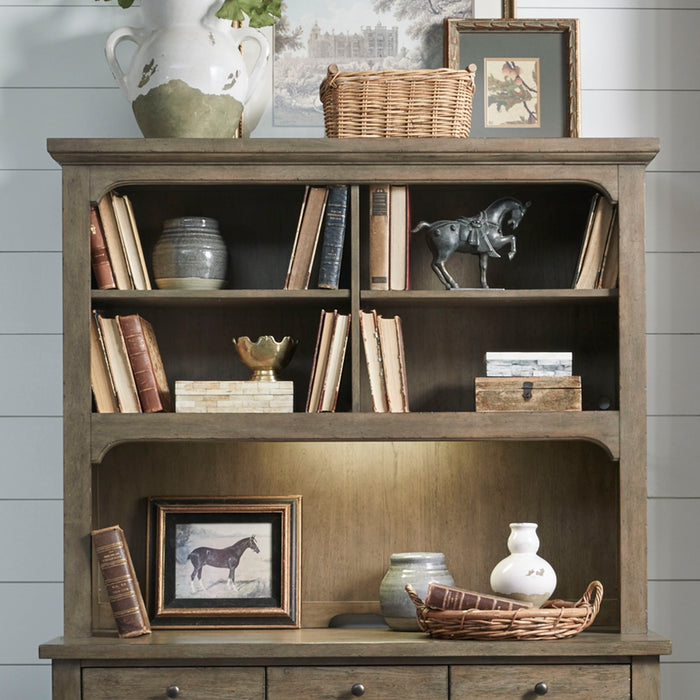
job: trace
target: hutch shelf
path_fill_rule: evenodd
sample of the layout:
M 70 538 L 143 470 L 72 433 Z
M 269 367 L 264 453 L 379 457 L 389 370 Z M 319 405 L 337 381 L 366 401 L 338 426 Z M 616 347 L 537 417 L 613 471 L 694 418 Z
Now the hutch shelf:
M 264 140 L 50 139 L 47 148 L 63 170 L 64 290 L 64 482 L 65 636 L 40 646 L 40 656 L 52 660 L 54 700 L 169 697 L 246 698 L 348 697 L 397 698 L 419 693 L 429 700 L 482 697 L 519 698 L 550 692 L 555 698 L 659 698 L 659 655 L 670 653 L 670 643 L 647 629 L 644 233 L 644 176 L 659 146 L 655 139 L 341 139 Z M 163 629 L 133 640 L 119 640 L 91 549 L 90 530 L 120 524 L 125 532 L 140 585 L 147 593 L 147 497 L 277 496 L 302 495 L 301 629 Z M 378 588 L 393 551 L 442 551 L 458 585 L 488 591 L 489 570 L 505 555 L 508 523 L 537 521 L 542 554 L 558 571 L 557 597 L 576 601 L 592 579 L 602 580 L 606 592 L 600 614 L 591 629 L 570 640 L 499 642 L 434 640 L 420 633 L 327 627 L 336 613 L 378 613 Z M 89 323 L 91 308 L 107 314 L 141 313 L 155 329 L 169 381 L 248 379 L 230 341 L 239 335 L 292 335 L 300 344 L 283 378 L 295 382 L 293 414 L 100 414 L 93 411 L 90 381 Z M 131 198 L 148 265 L 164 219 L 191 214 L 217 218 L 229 252 L 228 283 L 219 291 L 100 291 L 91 278 L 89 205 L 114 188 Z M 488 289 L 480 289 L 477 257 L 455 254 L 447 265 L 462 289 L 445 291 L 430 267 L 430 255 L 423 236 L 410 237 L 410 291 L 369 290 L 369 187 L 377 183 L 409 185 L 412 222 L 472 216 L 506 194 L 532 203 L 517 231 L 518 255 L 490 261 Z M 582 377 L 582 411 L 476 413 L 473 378 L 485 374 L 484 353 L 488 351 L 573 351 L 574 373 Z M 348 216 L 339 290 L 316 289 L 314 270 L 309 290 L 282 289 L 305 185 L 349 184 Z M 410 414 L 373 414 L 359 324 L 360 309 L 403 319 Z M 597 192 L 617 205 L 619 228 L 619 286 L 614 289 L 571 289 L 592 196 Z M 351 328 L 336 412 L 304 413 L 320 313 L 324 308 L 351 314 Z

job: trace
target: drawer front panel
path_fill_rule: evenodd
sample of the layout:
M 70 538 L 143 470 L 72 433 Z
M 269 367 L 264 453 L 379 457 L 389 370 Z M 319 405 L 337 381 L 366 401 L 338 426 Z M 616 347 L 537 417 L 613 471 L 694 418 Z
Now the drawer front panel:
M 459 666 L 450 668 L 451 700 L 472 700 L 483 697 L 492 700 L 532 700 L 538 696 L 536 689 L 539 683 L 540 695 L 546 689 L 543 697 L 561 700 L 589 700 L 593 698 L 604 698 L 608 700 L 630 700 L 630 667 L 624 664 L 566 665 L 534 665 L 494 666 Z
M 173 697 L 183 700 L 202 698 L 209 700 L 265 700 L 265 685 L 264 668 L 182 667 L 160 668 L 85 668 L 82 673 L 83 700 L 166 700 Z
M 344 667 L 284 667 L 268 669 L 268 700 L 297 700 L 301 698 L 323 698 L 327 700 L 352 700 L 357 697 L 373 700 L 396 700 L 400 698 L 419 697 L 423 700 L 448 700 L 448 672 L 445 666 L 412 667 L 408 666 L 376 667 Z

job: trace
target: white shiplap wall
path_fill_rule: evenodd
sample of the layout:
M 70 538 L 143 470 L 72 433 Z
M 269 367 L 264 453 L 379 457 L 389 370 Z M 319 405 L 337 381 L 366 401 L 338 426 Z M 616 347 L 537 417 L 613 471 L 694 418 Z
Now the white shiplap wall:
M 0 0 L 0 360 L 0 531 L 7 533 L 0 568 L 0 695 L 5 700 L 39 700 L 50 697 L 50 667 L 37 659 L 37 645 L 62 632 L 61 301 L 60 173 L 45 151 L 45 137 L 118 137 L 139 135 L 128 107 L 117 90 L 101 55 L 105 37 L 114 27 L 136 22 L 137 15 L 95 0 Z M 647 277 L 648 282 L 649 572 L 650 627 L 672 639 L 675 653 L 662 661 L 662 699 L 693 700 L 700 685 L 700 647 L 697 643 L 700 613 L 690 602 L 700 597 L 700 563 L 696 533 L 700 527 L 700 377 L 695 364 L 700 352 L 699 280 L 700 248 L 700 143 L 696 127 L 700 104 L 700 0 L 519 0 L 519 17 L 578 17 L 581 21 L 582 119 L 584 136 L 660 136 L 662 149 L 648 174 Z

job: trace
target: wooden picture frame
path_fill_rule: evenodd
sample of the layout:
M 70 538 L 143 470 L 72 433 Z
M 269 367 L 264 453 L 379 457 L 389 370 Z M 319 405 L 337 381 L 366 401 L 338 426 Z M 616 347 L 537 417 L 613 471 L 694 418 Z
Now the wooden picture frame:
M 470 64 L 476 64 L 477 69 L 470 137 L 576 137 L 580 135 L 580 99 L 578 19 L 526 20 L 472 20 L 446 19 L 444 25 L 445 67 L 463 69 Z
M 251 628 L 300 627 L 300 529 L 301 496 L 281 497 L 217 498 L 179 498 L 149 497 L 147 573 L 148 608 L 152 628 Z

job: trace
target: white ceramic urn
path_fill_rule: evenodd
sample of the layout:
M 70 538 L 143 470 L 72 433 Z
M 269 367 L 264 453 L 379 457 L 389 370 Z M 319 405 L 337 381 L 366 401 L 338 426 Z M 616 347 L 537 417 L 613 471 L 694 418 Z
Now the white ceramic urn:
M 493 592 L 499 595 L 531 603 L 538 607 L 550 598 L 556 587 L 557 581 L 556 573 L 550 564 L 537 554 L 540 542 L 536 532 L 538 525 L 534 523 L 511 523 L 507 544 L 510 554 L 495 566 L 490 577 L 490 584 Z
M 248 28 L 233 28 L 230 22 L 214 16 L 222 0 L 142 0 L 141 5 L 145 23 L 143 28 L 125 27 L 118 28 L 108 37 L 105 48 L 106 59 L 118 85 L 131 104 L 139 127 L 145 137 L 233 137 L 237 129 L 244 106 L 258 85 L 269 56 L 269 43 L 259 30 Z M 125 71 L 117 58 L 117 47 L 126 40 L 137 45 L 128 67 Z M 248 41 L 257 43 L 257 56 L 249 73 L 241 51 L 242 44 Z

